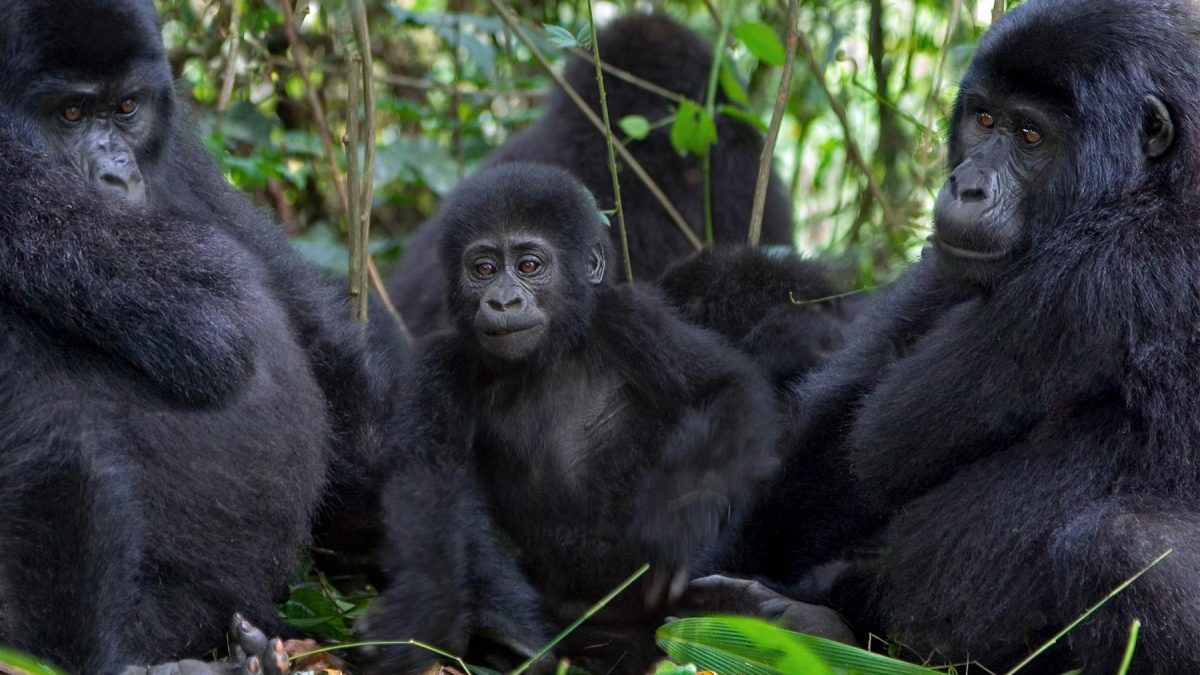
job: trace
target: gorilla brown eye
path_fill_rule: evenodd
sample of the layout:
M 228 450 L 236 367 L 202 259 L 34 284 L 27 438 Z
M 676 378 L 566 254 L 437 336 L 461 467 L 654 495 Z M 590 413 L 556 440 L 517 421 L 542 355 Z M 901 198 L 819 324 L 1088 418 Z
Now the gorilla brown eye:
M 129 98 L 122 101 L 118 108 L 118 112 L 123 115 L 131 115 L 138 110 L 138 104 L 135 99 Z
M 1021 138 L 1026 144 L 1035 145 L 1041 142 L 1043 136 L 1036 129 L 1028 128 L 1021 129 Z
M 987 112 L 979 112 L 977 115 L 977 121 L 980 126 L 989 129 L 994 127 L 995 121 L 993 116 Z
M 78 122 L 82 117 L 82 109 L 78 106 L 68 106 L 61 111 L 62 118 L 69 122 Z
M 540 268 L 540 264 L 537 261 L 529 259 L 520 262 L 517 269 L 523 274 L 533 274 Z
M 496 268 L 492 263 L 485 262 L 476 264 L 475 270 L 478 275 L 482 277 L 490 276 L 496 272 Z

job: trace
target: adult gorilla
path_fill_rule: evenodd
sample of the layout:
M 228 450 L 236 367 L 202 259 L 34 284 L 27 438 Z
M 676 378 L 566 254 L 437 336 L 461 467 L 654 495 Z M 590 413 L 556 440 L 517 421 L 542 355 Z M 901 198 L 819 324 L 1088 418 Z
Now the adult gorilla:
M 1038 672 L 1115 672 L 1135 618 L 1143 622 L 1134 661 L 1138 672 L 1200 673 L 1200 406 L 1200 70 L 1200 16 L 1190 0 L 1029 0 L 1001 19 L 983 38 L 957 98 L 951 125 L 949 177 L 937 201 L 933 246 L 860 330 L 861 336 L 816 378 L 810 397 L 809 448 L 843 442 L 862 493 L 875 498 L 878 512 L 893 514 L 883 555 L 845 583 L 850 592 L 856 576 L 871 602 L 859 623 L 916 650 L 955 662 L 970 658 L 992 669 L 1006 669 L 1168 548 L 1171 554 L 1033 663 Z
M 645 80 L 698 102 L 704 99 L 708 65 L 713 61 L 712 46 L 698 34 L 662 15 L 635 15 L 616 20 L 598 33 L 602 60 Z M 536 160 L 568 169 L 594 194 L 602 209 L 615 208 L 604 138 L 560 88 L 553 89 L 544 116 L 493 153 L 486 164 Z M 744 122 L 722 115 L 717 117 L 718 144 L 712 148 L 713 224 L 715 243 L 745 242 L 749 225 L 757 168 L 763 144 L 760 132 Z M 630 255 L 637 280 L 655 280 L 670 263 L 695 251 L 652 194 L 630 170 L 621 171 L 622 200 L 628 226 Z M 414 333 L 420 335 L 449 324 L 435 247 L 441 229 L 436 218 L 422 224 L 410 241 L 391 284 L 392 294 Z M 703 175 L 699 159 L 680 156 L 671 146 L 669 127 L 654 130 L 643 140 L 630 142 L 627 146 L 701 239 L 703 235 Z M 670 116 L 678 103 L 613 75 L 604 76 L 608 108 L 612 120 L 639 114 L 652 121 Z M 773 177 L 767 194 L 762 243 L 789 247 L 793 245 L 791 213 L 782 185 Z M 594 67 L 590 61 L 573 55 L 567 62 L 563 76 L 597 114 L 601 111 Z M 625 278 L 619 268 L 614 277 Z M 610 233 L 616 242 L 616 227 Z
M 46 656 L 77 672 L 101 673 L 204 651 L 219 644 L 234 609 L 270 629 L 278 625 L 272 602 L 307 534 L 324 482 L 329 445 L 336 434 L 346 451 L 359 448 L 368 431 L 352 393 L 370 391 L 360 332 L 344 320 L 343 304 L 294 257 L 275 226 L 231 190 L 180 118 L 152 3 L 111 0 L 63 0 L 9 3 L 0 22 L 0 186 L 0 491 L 0 641 Z M 327 409 L 335 399 L 349 411 Z

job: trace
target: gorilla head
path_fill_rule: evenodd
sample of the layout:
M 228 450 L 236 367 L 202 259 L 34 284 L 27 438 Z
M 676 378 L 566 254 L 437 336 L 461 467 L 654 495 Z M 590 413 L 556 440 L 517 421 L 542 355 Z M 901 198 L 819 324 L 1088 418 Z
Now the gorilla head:
M 6 46 L 0 65 L 0 93 L 37 124 L 49 148 L 64 161 L 100 187 L 103 192 L 141 203 L 148 199 L 147 180 L 155 172 L 150 169 L 162 155 L 174 113 L 174 92 L 152 2 L 140 0 L 52 0 L 38 3 L 17 3 L 4 21 L 9 28 L 0 33 Z
M 1088 225 L 1074 222 L 1083 214 L 1095 221 L 1095 211 L 1142 193 L 1156 205 L 1168 205 L 1180 180 L 1178 164 L 1167 161 L 1176 145 L 1195 142 L 1185 136 L 1195 112 L 1181 103 L 1195 99 L 1198 88 L 1192 45 L 1197 28 L 1187 22 L 1181 2 L 1078 3 L 1053 0 L 1016 8 L 985 35 L 961 87 L 952 116 L 949 159 L 952 171 L 937 198 L 934 243 L 950 276 L 988 286 L 1028 250 L 1040 250 L 1064 231 Z
M 464 335 L 474 335 L 475 345 L 491 363 L 530 366 L 548 363 L 580 339 L 590 323 L 596 288 L 604 283 L 609 240 L 592 196 L 567 171 L 547 165 L 515 163 L 481 171 L 466 181 L 439 217 L 445 225 L 440 251 L 450 289 L 449 302 L 456 324 Z

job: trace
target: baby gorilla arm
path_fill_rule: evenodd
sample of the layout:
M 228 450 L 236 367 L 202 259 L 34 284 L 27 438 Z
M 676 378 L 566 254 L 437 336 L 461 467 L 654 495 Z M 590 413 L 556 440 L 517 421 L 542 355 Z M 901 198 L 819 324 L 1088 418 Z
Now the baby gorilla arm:
M 641 476 L 635 491 L 635 518 L 631 531 L 652 565 L 648 602 L 656 604 L 679 597 L 698 559 L 708 553 L 726 523 L 741 514 L 759 483 L 769 477 L 775 467 L 776 424 L 770 387 L 746 358 L 723 344 L 715 334 L 683 322 L 649 289 L 636 286 L 620 286 L 602 294 L 597 320 L 629 381 L 673 423 L 662 442 L 657 462 Z

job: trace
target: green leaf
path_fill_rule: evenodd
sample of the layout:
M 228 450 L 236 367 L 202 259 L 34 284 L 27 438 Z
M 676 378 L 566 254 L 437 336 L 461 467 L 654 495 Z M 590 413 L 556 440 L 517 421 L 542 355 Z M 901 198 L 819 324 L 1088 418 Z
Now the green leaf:
M 550 24 L 543 24 L 547 36 L 551 43 L 560 48 L 563 49 L 579 46 L 579 43 L 575 36 L 567 29 L 561 26 Z
M 763 621 L 746 617 L 707 617 L 675 621 L 659 628 L 656 634 L 656 641 L 660 648 L 679 663 L 695 663 L 698 667 L 722 673 L 737 673 L 747 675 L 785 675 L 789 673 L 804 673 L 808 675 L 832 675 L 831 669 L 805 647 L 792 640 L 787 632 Z
M 744 107 L 750 106 L 750 100 L 748 95 L 741 82 L 737 77 L 733 70 L 728 58 L 723 59 L 719 73 L 719 84 L 724 95 L 730 100 Z
M 592 44 L 593 29 L 590 22 L 584 24 L 576 34 L 575 39 L 579 46 L 585 49 L 590 49 Z
M 644 140 L 651 130 L 651 126 L 647 118 L 641 115 L 630 115 L 622 118 L 618 121 L 618 125 L 623 132 L 632 139 L 639 140 Z
M 769 126 L 758 116 L 747 110 L 727 104 L 718 106 L 718 112 L 727 116 L 747 123 L 757 128 L 765 134 L 769 129 Z
M 692 155 L 702 157 L 707 154 L 711 145 L 716 142 L 717 138 L 716 126 L 714 121 L 703 108 L 696 103 L 685 99 L 681 104 L 675 116 L 670 133 L 670 139 L 673 147 L 681 155 Z
M 783 66 L 786 56 L 784 46 L 773 29 L 765 23 L 756 21 L 743 23 L 734 28 L 733 33 L 747 48 L 752 54 L 762 62 L 772 66 Z
M 697 675 L 697 669 L 694 664 L 690 664 L 681 666 L 667 661 L 664 661 L 657 666 L 654 675 Z
M 675 621 L 659 628 L 656 635 L 658 645 L 677 662 L 691 663 L 720 672 L 735 672 L 750 675 L 770 675 L 796 673 L 811 675 L 831 675 L 835 671 L 847 671 L 860 675 L 934 675 L 937 671 L 824 638 L 788 631 L 761 620 L 747 617 L 708 617 Z
M 19 675 L 65 675 L 65 672 L 47 662 L 24 653 L 6 648 L 0 648 L 0 662 L 3 672 L 14 672 Z

